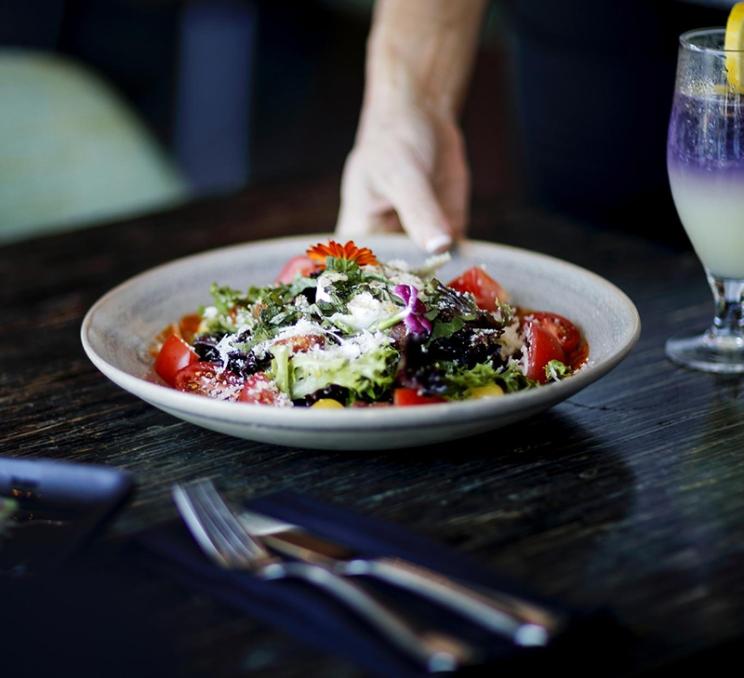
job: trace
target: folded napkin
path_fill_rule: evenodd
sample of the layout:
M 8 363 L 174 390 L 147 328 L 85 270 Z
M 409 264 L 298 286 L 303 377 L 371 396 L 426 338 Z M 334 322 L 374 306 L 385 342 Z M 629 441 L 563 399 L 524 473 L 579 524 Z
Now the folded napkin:
M 370 673 L 382 676 L 417 676 L 424 672 L 333 599 L 306 583 L 294 580 L 263 581 L 248 573 L 224 570 L 205 557 L 180 520 L 145 531 L 137 541 L 169 567 L 170 574 L 180 577 L 187 585 L 205 591 L 259 620 L 269 623 L 315 648 L 347 658 Z M 245 507 L 301 526 L 313 533 L 342 543 L 369 557 L 396 556 L 470 583 L 518 595 L 527 593 L 512 582 L 504 580 L 464 555 L 456 553 L 399 527 L 297 494 L 282 492 L 247 502 Z M 364 583 L 426 627 L 464 637 L 485 652 L 490 671 L 496 661 L 503 676 L 511 669 L 521 673 L 547 665 L 554 671 L 557 663 L 569 666 L 575 675 L 582 673 L 582 665 L 587 663 L 587 675 L 597 667 L 589 657 L 619 637 L 618 629 L 606 613 L 578 614 L 545 600 L 539 601 L 570 616 L 572 627 L 548 648 L 520 648 L 444 609 L 409 593 L 366 578 Z M 476 673 L 485 667 L 467 669 Z

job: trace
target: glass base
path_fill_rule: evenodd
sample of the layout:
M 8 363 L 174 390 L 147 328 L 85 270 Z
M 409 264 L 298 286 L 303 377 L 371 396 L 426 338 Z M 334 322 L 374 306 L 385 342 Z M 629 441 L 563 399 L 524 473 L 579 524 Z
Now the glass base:
M 716 336 L 715 331 L 709 330 L 701 335 L 683 338 L 673 337 L 666 342 L 666 354 L 674 362 L 685 367 L 702 371 L 723 374 L 733 374 L 744 373 L 744 339 L 738 336 Z

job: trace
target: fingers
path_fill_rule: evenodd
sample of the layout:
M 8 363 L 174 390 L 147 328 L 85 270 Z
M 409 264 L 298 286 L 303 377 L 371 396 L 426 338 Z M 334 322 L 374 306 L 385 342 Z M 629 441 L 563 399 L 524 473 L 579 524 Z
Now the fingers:
M 379 214 L 361 211 L 346 202 L 342 202 L 335 230 L 336 234 L 346 239 L 355 239 L 371 233 L 397 233 L 404 230 L 401 225 L 396 213 L 392 210 Z
M 429 178 L 416 163 L 413 158 L 401 159 L 396 171 L 380 178 L 384 192 L 388 195 L 397 212 L 403 228 L 418 245 L 430 253 L 446 251 L 453 244 L 453 230 L 435 194 Z
M 454 240 L 459 240 L 464 237 L 467 224 L 469 219 L 468 201 L 469 193 L 469 180 L 467 174 L 460 177 L 454 177 L 440 183 L 437 192 L 446 220 L 450 227 Z
M 377 216 L 385 212 L 384 205 L 380 201 L 375 199 L 370 183 L 368 166 L 360 156 L 360 151 L 352 151 L 348 158 L 344 169 L 341 187 L 341 203 L 336 226 L 336 233 L 346 238 L 352 239 L 366 234 L 388 230 L 385 226 L 384 221 Z
M 368 233 L 398 231 L 403 228 L 418 245 L 429 252 L 440 252 L 449 248 L 453 242 L 452 227 L 438 202 L 426 172 L 420 167 L 412 153 L 397 149 L 381 157 L 376 153 L 353 153 L 347 162 L 342 183 L 342 199 L 336 230 L 338 234 L 348 238 L 358 237 Z
M 341 190 L 341 204 L 336 226 L 336 234 L 351 239 L 371 233 L 401 232 L 403 229 L 391 201 L 374 188 L 374 174 L 371 170 L 373 161 L 364 157 L 363 153 L 355 150 L 350 154 L 345 166 Z
M 469 180 L 461 134 L 454 124 L 451 128 L 434 134 L 435 144 L 427 131 L 406 138 L 388 131 L 361 144 L 350 155 L 345 166 L 341 194 L 341 203 L 336 230 L 343 238 L 358 238 L 368 233 L 398 231 L 402 227 L 419 246 L 430 252 L 441 252 L 450 248 L 455 240 L 463 236 L 467 220 Z M 416 132 L 416 125 L 406 125 L 408 132 Z
M 438 161 L 439 170 L 434 182 L 434 187 L 440 204 L 450 226 L 455 239 L 458 240 L 464 237 L 469 218 L 470 176 L 465 154 L 465 149 L 463 140 L 459 131 L 454 126 L 451 130 L 450 143 L 444 145 Z

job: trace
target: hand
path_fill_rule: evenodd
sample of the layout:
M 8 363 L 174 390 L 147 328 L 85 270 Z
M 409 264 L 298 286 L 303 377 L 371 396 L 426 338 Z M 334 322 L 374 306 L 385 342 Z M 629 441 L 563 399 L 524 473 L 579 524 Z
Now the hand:
M 469 177 L 462 134 L 453 117 L 446 117 L 411 103 L 384 110 L 365 110 L 362 115 L 359 134 L 345 165 L 341 189 L 341 206 L 336 231 L 342 237 L 352 239 L 376 232 L 405 230 L 416 243 L 429 252 L 442 252 L 463 236 L 468 217 Z

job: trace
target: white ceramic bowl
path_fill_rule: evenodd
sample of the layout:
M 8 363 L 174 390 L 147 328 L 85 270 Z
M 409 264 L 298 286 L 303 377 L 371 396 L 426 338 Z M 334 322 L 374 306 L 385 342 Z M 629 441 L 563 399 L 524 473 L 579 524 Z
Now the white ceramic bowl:
M 206 252 L 151 269 L 121 284 L 97 301 L 84 318 L 81 331 L 82 343 L 89 358 L 113 382 L 156 407 L 191 423 L 241 438 L 297 447 L 346 450 L 406 447 L 449 440 L 494 429 L 538 413 L 567 398 L 607 373 L 629 352 L 640 334 L 640 320 L 635 306 L 625 294 L 603 278 L 567 262 L 525 250 L 477 241 L 465 241 L 439 275 L 447 281 L 473 264 L 482 264 L 511 293 L 514 303 L 525 307 L 556 312 L 573 320 L 584 332 L 590 347 L 590 361 L 577 374 L 561 382 L 498 398 L 401 408 L 371 408 L 336 410 L 270 407 L 212 400 L 159 385 L 149 376 L 152 362 L 147 349 L 163 327 L 211 300 L 207 289 L 213 281 L 239 288 L 271 282 L 287 258 L 305 251 L 308 245 L 329 239 L 327 234 L 255 242 Z M 403 235 L 370 236 L 361 244 L 370 247 L 383 260 L 402 258 L 410 262 L 422 262 L 426 257 Z

